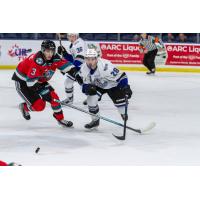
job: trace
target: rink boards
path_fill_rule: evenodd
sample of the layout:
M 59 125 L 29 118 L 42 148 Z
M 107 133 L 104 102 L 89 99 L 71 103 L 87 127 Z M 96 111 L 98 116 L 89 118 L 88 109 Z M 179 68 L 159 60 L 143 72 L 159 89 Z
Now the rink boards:
M 164 67 L 157 67 L 157 72 L 176 72 L 193 73 L 200 73 L 200 67 L 175 67 L 177 66 L 171 67 L 166 66 Z M 123 71 L 138 72 L 144 72 L 148 70 L 145 67 L 141 66 L 134 66 L 126 65 L 128 66 L 123 65 L 125 66 L 118 66 L 119 69 Z M 16 69 L 16 66 L 14 65 L 0 65 L 0 70 L 11 70 Z
M 165 50 L 158 53 L 158 55 L 155 60 L 158 72 L 179 72 L 200 73 L 200 45 L 196 44 L 187 44 L 165 43 Z M 138 43 L 132 42 L 110 42 L 98 41 L 100 42 L 87 41 L 86 43 L 87 47 L 95 47 L 100 53 L 102 57 L 109 60 L 114 64 L 119 67 L 119 69 L 126 71 L 146 71 L 146 68 L 142 64 L 143 54 L 140 54 L 138 48 L 139 48 Z M 17 64 L 33 53 L 37 52 L 40 48 L 42 40 L 0 40 L 0 69 L 16 69 Z M 69 46 L 69 41 L 62 41 L 63 46 L 65 46 L 67 50 Z M 56 45 L 59 45 L 58 41 L 55 41 Z

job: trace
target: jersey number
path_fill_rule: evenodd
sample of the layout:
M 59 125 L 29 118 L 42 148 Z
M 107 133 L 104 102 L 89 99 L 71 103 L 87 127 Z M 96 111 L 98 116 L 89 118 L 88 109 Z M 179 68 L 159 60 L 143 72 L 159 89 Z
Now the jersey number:
M 119 70 L 116 68 L 115 67 L 111 73 L 114 77 L 115 76 L 119 73 Z
M 83 51 L 83 49 L 84 48 L 80 47 L 78 48 L 77 49 L 77 53 L 79 53 Z
M 36 68 L 32 68 L 32 70 L 31 75 L 34 76 L 36 72 Z

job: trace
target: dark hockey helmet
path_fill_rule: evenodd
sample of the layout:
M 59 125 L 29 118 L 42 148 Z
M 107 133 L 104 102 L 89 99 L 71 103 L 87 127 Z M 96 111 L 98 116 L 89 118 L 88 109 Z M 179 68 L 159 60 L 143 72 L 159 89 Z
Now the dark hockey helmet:
M 41 45 L 41 51 L 43 52 L 47 49 L 53 50 L 55 54 L 56 49 L 56 47 L 55 43 L 51 40 L 44 40 Z

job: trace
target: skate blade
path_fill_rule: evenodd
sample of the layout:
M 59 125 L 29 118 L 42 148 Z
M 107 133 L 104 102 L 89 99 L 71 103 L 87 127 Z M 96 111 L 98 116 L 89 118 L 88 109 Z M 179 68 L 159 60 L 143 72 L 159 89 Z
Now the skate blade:
M 85 128 L 85 132 L 87 132 L 98 131 L 98 127 L 94 127 L 89 129 L 90 128 L 87 128 L 83 127 Z

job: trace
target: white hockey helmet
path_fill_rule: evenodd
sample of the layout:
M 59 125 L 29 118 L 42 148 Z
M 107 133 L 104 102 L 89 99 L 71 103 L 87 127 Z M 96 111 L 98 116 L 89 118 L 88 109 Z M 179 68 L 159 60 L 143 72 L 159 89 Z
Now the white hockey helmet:
M 77 36 L 77 39 L 79 37 L 79 33 L 67 33 L 67 36 L 73 36 L 71 35 L 76 36 Z
M 92 49 L 88 48 L 85 54 L 85 57 L 88 58 L 97 58 L 98 56 L 98 54 L 96 50 L 92 48 L 90 48 Z

